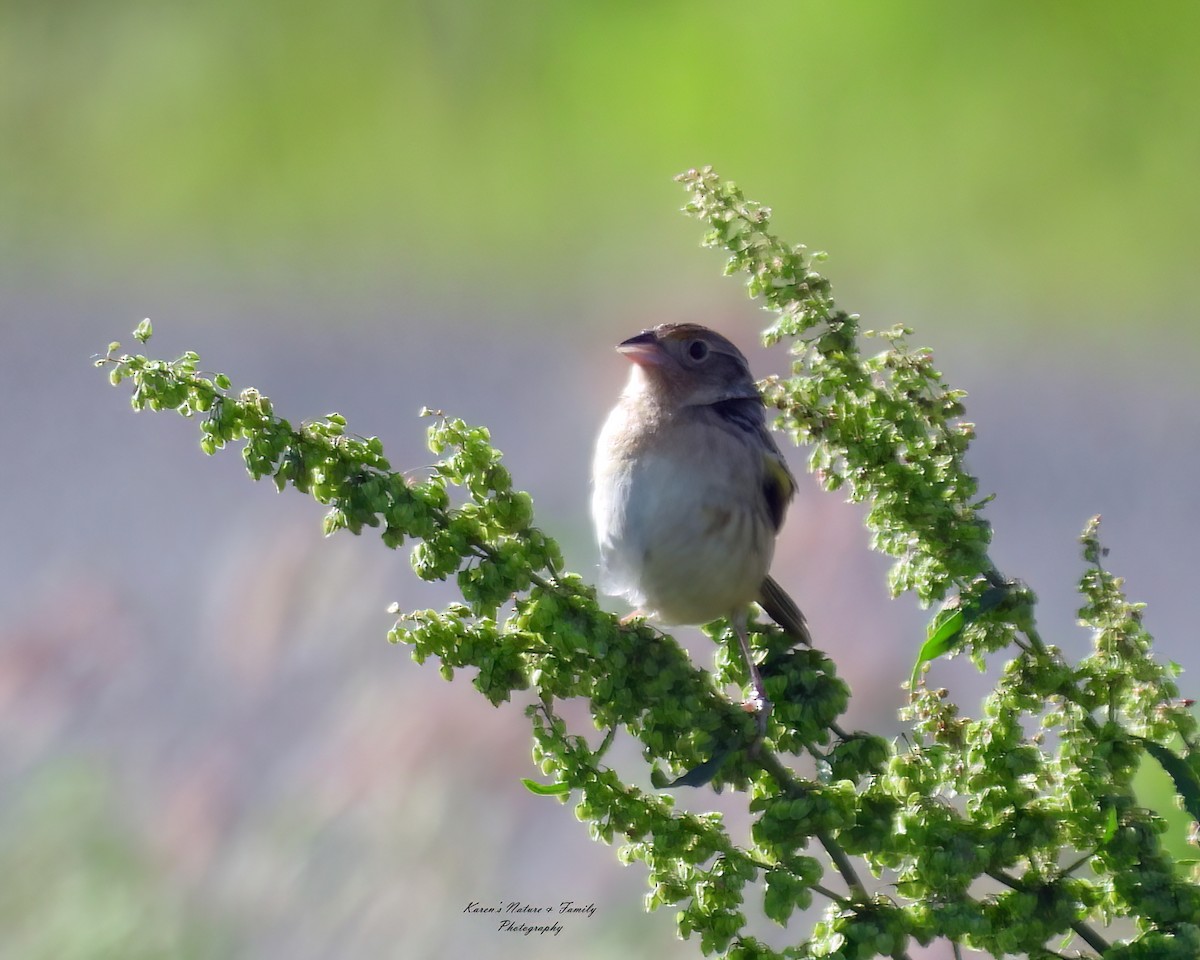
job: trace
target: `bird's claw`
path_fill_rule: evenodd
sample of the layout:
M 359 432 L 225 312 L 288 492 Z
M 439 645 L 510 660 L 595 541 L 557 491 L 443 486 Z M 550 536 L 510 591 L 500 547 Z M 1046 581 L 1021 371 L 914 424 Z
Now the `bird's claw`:
M 756 693 L 742 703 L 742 708 L 745 712 L 756 715 L 756 736 L 751 749 L 756 750 L 766 733 L 768 721 L 773 708 L 772 702 L 760 693 Z

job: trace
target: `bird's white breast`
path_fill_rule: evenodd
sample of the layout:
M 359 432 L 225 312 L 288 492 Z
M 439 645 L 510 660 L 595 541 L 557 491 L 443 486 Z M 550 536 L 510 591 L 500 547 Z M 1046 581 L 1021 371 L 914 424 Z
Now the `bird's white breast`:
M 696 416 L 666 416 L 637 407 L 637 398 L 625 396 L 609 416 L 598 440 L 593 475 L 592 513 L 602 553 L 602 587 L 665 623 L 702 623 L 729 614 L 754 600 L 770 566 L 775 538 L 760 495 L 763 468 L 761 454 L 735 432 L 715 427 Z

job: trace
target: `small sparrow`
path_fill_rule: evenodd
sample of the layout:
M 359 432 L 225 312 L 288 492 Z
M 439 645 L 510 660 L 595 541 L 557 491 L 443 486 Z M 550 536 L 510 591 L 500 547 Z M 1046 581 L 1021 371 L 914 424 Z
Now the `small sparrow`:
M 790 597 L 768 573 L 777 535 L 795 490 L 795 480 L 767 429 L 764 403 L 742 353 L 723 336 L 699 324 L 663 324 L 623 341 L 615 348 L 633 363 L 629 381 L 600 432 L 593 462 L 592 514 L 601 553 L 601 588 L 626 599 L 642 613 L 665 624 L 700 624 L 726 616 L 737 634 L 755 693 L 747 708 L 757 713 L 761 737 L 771 707 L 748 642 L 748 607 L 755 601 L 796 641 L 812 644 L 804 617 Z

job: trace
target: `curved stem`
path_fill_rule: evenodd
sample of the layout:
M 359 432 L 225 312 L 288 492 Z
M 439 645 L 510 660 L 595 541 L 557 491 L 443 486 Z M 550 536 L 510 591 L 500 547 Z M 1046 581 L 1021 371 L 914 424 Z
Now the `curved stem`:
M 822 831 L 814 835 L 830 857 L 834 865 L 851 891 L 855 899 L 865 900 L 868 895 L 850 859 L 834 838 L 826 832 Z
M 1109 950 L 1111 945 L 1093 929 L 1081 921 L 1073 921 L 1070 928 L 1082 939 L 1102 956 Z M 1013 877 L 1001 870 L 988 870 L 987 875 L 1013 890 L 1022 891 L 1029 891 L 1029 885 L 1022 882 L 1019 878 Z

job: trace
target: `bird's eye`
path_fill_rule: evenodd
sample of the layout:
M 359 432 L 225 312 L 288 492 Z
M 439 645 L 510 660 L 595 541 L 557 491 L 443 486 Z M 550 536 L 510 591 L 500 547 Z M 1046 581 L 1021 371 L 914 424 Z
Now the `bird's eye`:
M 697 339 L 690 342 L 687 348 L 688 355 L 693 361 L 700 362 L 706 359 L 710 351 L 708 344 L 704 340 Z

